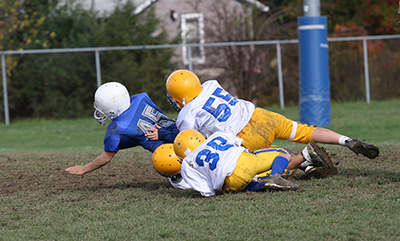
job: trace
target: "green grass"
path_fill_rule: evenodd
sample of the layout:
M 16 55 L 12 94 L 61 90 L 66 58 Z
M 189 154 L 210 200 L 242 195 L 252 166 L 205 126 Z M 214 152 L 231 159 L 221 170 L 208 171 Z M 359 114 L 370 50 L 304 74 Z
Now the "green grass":
M 376 102 L 371 102 L 369 105 L 364 102 L 343 103 L 331 103 L 331 126 L 327 127 L 327 128 L 347 136 L 362 139 L 372 143 L 384 143 L 391 144 L 400 143 L 400 138 L 399 134 L 400 126 L 400 100 L 392 100 L 394 101 Z M 280 113 L 293 120 L 298 120 L 299 116 L 299 107 L 290 107 L 282 110 L 276 107 L 268 109 Z M 284 145 L 287 141 L 277 141 L 278 145 Z
M 226 194 L 219 192 L 215 198 L 203 198 L 194 190 L 180 190 L 172 188 L 166 179 L 155 173 L 151 163 L 151 153 L 140 148 L 124 150 L 117 154 L 111 163 L 100 169 L 81 177 L 67 174 L 64 170 L 68 166 L 89 162 L 102 152 L 102 139 L 106 129 L 92 119 L 54 121 L 38 120 L 11 122 L 10 126 L 0 125 L 0 233 L 0 240 L 266 240 L 400 240 L 400 122 L 399 101 L 387 102 L 332 104 L 332 125 L 328 128 L 352 137 L 357 137 L 378 145 L 382 153 L 375 161 L 355 155 L 347 149 L 339 146 L 323 145 L 329 152 L 336 155 L 331 158 L 336 162 L 340 162 L 338 175 L 325 179 L 305 180 L 300 172 L 294 180 L 301 186 L 300 191 Z M 270 108 L 294 120 L 298 119 L 298 108 L 290 107 L 283 110 Z M 277 144 L 289 147 L 295 154 L 301 150 L 302 145 L 295 145 L 286 141 L 281 141 Z
M 95 118 L 89 119 L 67 120 L 56 121 L 54 120 L 29 120 L 12 122 L 8 127 L 4 124 L 0 125 L 0 132 L 2 137 L 0 141 L 0 151 L 16 151 L 39 150 L 85 150 L 102 149 L 103 142 L 102 141 L 106 128 L 97 123 Z
M 102 149 L 103 142 L 102 141 L 106 128 L 98 124 L 92 117 L 88 119 L 68 120 L 57 121 L 51 120 L 32 120 L 16 121 L 7 126 L 4 123 L 0 124 L 0 151 L 54 150 L 91 150 Z M 389 144 L 400 143 L 400 139 L 399 132 L 395 130 L 400 129 L 400 100 L 380 102 L 373 102 L 369 104 L 363 102 L 347 103 L 343 104 L 333 103 L 331 106 L 331 126 L 326 127 L 340 133 L 352 137 L 356 137 L 374 143 L 387 143 Z M 293 120 L 298 120 L 299 112 L 299 107 L 289 107 L 282 109 L 275 107 L 267 109 L 280 113 Z M 273 144 L 282 145 L 288 145 L 288 141 L 278 141 Z M 170 113 L 169 116 L 176 118 L 177 113 Z

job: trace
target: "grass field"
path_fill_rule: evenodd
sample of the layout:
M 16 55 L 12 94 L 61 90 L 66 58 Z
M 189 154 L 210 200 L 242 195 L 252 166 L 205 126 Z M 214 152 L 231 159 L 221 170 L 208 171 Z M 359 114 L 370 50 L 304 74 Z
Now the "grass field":
M 68 175 L 63 169 L 76 164 L 86 164 L 102 152 L 102 139 L 106 129 L 92 119 L 54 121 L 44 120 L 14 121 L 10 126 L 0 125 L 0 240 L 266 240 L 400 240 L 400 110 L 400 100 L 387 102 L 332 104 L 331 110 L 332 124 L 329 129 L 376 144 L 381 150 L 380 156 L 373 160 L 356 155 L 346 148 L 329 145 L 323 145 L 332 155 L 333 162 L 338 162 L 339 175 L 324 179 L 305 179 L 300 170 L 294 180 L 301 187 L 299 191 L 226 194 L 219 192 L 215 198 L 203 198 L 194 190 L 178 190 L 171 187 L 167 180 L 156 173 L 151 164 L 151 153 L 140 148 L 135 148 L 119 152 L 110 164 L 84 176 Z M 298 108 L 292 107 L 287 109 L 269 108 L 293 119 L 298 119 Z M 288 148 L 297 154 L 303 145 L 278 140 L 275 144 Z

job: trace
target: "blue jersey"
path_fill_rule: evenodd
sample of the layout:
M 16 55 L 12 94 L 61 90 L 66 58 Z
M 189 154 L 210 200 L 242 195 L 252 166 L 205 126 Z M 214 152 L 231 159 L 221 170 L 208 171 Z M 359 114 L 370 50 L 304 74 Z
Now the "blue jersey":
M 179 132 L 175 124 L 175 121 L 164 114 L 153 102 L 145 92 L 131 97 L 131 103 L 130 107 L 110 123 L 107 129 L 104 140 L 104 151 L 117 152 L 121 149 L 132 148 L 130 147 L 140 146 L 152 152 L 159 146 L 166 143 L 172 143 Z M 148 140 L 145 136 L 147 132 L 146 129 L 155 128 L 155 124 L 159 125 L 163 128 L 158 130 L 164 135 L 159 136 L 159 140 L 155 141 Z

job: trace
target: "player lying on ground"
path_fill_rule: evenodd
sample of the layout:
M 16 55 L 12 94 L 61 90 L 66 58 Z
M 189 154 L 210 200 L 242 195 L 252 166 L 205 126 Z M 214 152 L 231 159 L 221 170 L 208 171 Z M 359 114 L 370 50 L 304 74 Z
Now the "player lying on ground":
M 260 186 L 259 190 L 271 189 L 287 190 L 291 189 L 296 190 L 300 186 L 282 177 L 283 173 L 289 174 L 292 170 L 286 169 L 290 162 L 293 166 L 297 166 L 301 163 L 291 163 L 293 155 L 287 150 L 281 147 L 260 149 L 249 153 L 241 144 L 243 140 L 228 132 L 217 132 L 213 134 L 206 140 L 202 134 L 195 130 L 188 129 L 179 133 L 176 138 L 173 145 L 169 144 L 165 144 L 157 148 L 153 155 L 153 164 L 157 171 L 167 175 L 182 176 L 181 182 L 187 183 L 190 187 L 199 192 L 204 196 L 211 196 L 215 194 L 215 190 L 222 188 L 228 192 L 236 192 L 246 190 L 246 188 L 253 180 L 256 175 L 262 173 L 268 173 L 267 178 L 262 181 L 258 181 Z M 310 160 L 313 166 L 323 166 L 328 165 L 325 162 L 314 149 L 312 145 L 308 145 Z
M 154 103 L 146 93 L 137 94 L 130 97 L 128 91 L 124 85 L 116 82 L 110 82 L 102 85 L 96 90 L 94 100 L 94 107 L 95 109 L 94 116 L 100 124 L 105 125 L 106 118 L 112 121 L 108 126 L 104 139 L 104 152 L 91 162 L 84 166 L 77 165 L 64 169 L 69 173 L 77 175 L 81 175 L 97 169 L 109 163 L 119 150 L 133 147 L 140 146 L 152 152 L 159 146 L 166 143 L 173 143 L 175 137 L 179 132 L 175 125 L 175 121 L 164 114 Z
M 277 113 L 272 112 L 262 108 L 256 108 L 253 103 L 240 99 L 235 98 L 221 87 L 219 83 L 215 80 L 209 80 L 201 84 L 198 78 L 193 72 L 186 70 L 179 70 L 172 73 L 166 81 L 167 97 L 176 110 L 180 111 L 176 123 L 179 130 L 194 129 L 206 136 L 210 135 L 218 131 L 229 132 L 233 133 L 244 140 L 242 145 L 250 151 L 257 149 L 266 148 L 270 147 L 272 143 L 275 139 L 287 140 L 293 142 L 306 144 L 313 141 L 317 143 L 332 144 L 346 146 L 351 150 L 357 154 L 361 154 L 371 159 L 376 158 L 379 154 L 379 148 L 355 138 L 350 138 L 327 129 L 299 123 L 291 120 Z M 304 170 L 304 166 L 308 164 L 304 160 L 305 153 L 294 157 L 295 163 L 302 163 L 300 168 Z M 288 170 L 293 168 L 289 162 Z

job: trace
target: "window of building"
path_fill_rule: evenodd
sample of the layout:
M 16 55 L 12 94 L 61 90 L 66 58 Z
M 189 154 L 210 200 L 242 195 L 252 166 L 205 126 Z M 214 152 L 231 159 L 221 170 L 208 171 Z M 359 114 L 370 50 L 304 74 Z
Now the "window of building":
M 181 35 L 183 43 L 182 51 L 183 63 L 188 65 L 190 56 L 189 55 L 189 48 L 184 44 L 197 43 L 204 43 L 204 17 L 202 13 L 193 13 L 189 14 L 181 14 L 181 31 L 182 29 Z M 204 46 L 198 47 L 190 47 L 191 53 L 191 59 L 192 63 L 196 63 L 201 64 L 205 62 L 205 55 Z

